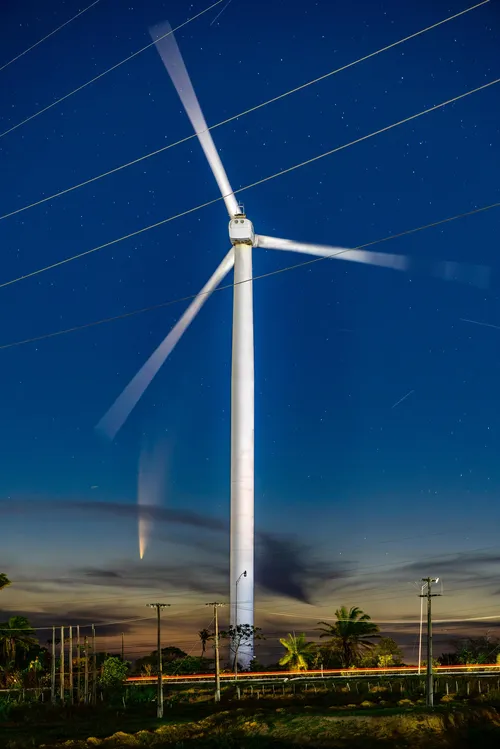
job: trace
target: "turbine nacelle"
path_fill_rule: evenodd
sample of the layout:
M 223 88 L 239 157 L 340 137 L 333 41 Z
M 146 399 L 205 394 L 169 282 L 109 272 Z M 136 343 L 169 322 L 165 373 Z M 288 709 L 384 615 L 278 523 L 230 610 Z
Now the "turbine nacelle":
M 255 235 L 253 225 L 243 212 L 242 212 L 235 215 L 229 222 L 229 235 L 232 245 L 241 244 L 255 245 Z

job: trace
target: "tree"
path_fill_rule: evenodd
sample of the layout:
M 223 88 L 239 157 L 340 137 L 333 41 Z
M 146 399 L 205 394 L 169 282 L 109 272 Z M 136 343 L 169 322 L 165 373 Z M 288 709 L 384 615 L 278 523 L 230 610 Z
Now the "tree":
M 101 668 L 100 684 L 106 689 L 115 689 L 122 686 L 127 676 L 130 664 L 126 661 L 122 661 L 121 657 L 115 656 L 109 656 L 104 661 Z
M 5 573 L 0 573 L 0 590 L 11 585 L 11 582 Z
M 260 628 L 247 624 L 240 624 L 235 627 L 230 625 L 229 630 L 221 631 L 219 636 L 228 639 L 229 638 L 232 655 L 232 669 L 235 669 L 240 648 L 250 644 L 254 640 L 264 639 Z
M 27 650 L 37 645 L 37 640 L 35 635 L 35 631 L 31 626 L 27 618 L 20 616 L 13 616 L 6 622 L 0 624 L 0 639 L 6 659 L 15 662 L 17 650 Z
M 445 654 L 447 661 L 455 660 L 457 664 L 486 664 L 495 662 L 497 654 L 500 652 L 500 641 L 496 638 L 491 637 L 489 634 L 475 638 L 466 638 L 462 640 L 457 640 L 454 644 L 455 654 Z
M 394 639 L 387 637 L 382 637 L 379 641 L 371 650 L 366 652 L 362 657 L 359 665 L 366 668 L 379 666 L 387 668 L 393 666 L 398 666 L 403 664 L 403 655 L 402 651 Z
M 343 666 L 348 668 L 356 663 L 362 652 L 373 648 L 375 644 L 370 639 L 378 637 L 379 627 L 371 621 L 371 617 L 358 608 L 353 606 L 349 611 L 344 605 L 334 613 L 338 620 L 333 624 L 326 622 L 319 622 L 321 633 L 320 637 L 328 637 L 330 649 L 340 651 Z
M 204 628 L 205 629 L 200 630 L 198 634 L 199 637 L 202 645 L 202 657 L 203 657 L 206 651 L 206 647 L 209 640 L 213 639 L 213 633 L 211 633 L 208 629 Z
M 204 657 L 187 655 L 184 658 L 173 661 L 166 665 L 164 672 L 168 674 L 177 675 L 204 674 L 210 672 L 213 668 L 213 661 Z
M 134 667 L 134 672 L 139 673 L 144 672 L 149 674 L 157 674 L 158 658 L 158 651 L 156 650 L 148 655 L 136 660 Z M 171 663 L 179 660 L 185 658 L 187 654 L 180 649 L 174 646 L 168 646 L 161 649 L 163 667 L 166 668 Z
M 295 633 L 289 633 L 286 638 L 280 638 L 280 642 L 286 650 L 285 655 L 279 660 L 279 665 L 288 666 L 293 671 L 307 670 L 309 663 L 314 656 L 316 649 L 315 643 L 306 641 L 305 634 L 303 633 L 296 636 Z

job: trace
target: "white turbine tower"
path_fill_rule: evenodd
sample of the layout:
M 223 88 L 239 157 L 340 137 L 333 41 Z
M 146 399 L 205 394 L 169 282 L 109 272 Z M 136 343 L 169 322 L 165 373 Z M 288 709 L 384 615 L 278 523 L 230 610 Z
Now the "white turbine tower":
M 253 247 L 303 253 L 322 257 L 335 256 L 339 259 L 403 270 L 409 268 L 406 256 L 357 250 L 346 250 L 330 246 L 310 244 L 254 234 L 253 226 L 236 199 L 211 136 L 173 34 L 165 37 L 171 26 L 165 23 L 151 30 L 153 41 L 163 36 L 156 46 L 195 131 L 219 187 L 229 215 L 229 236 L 232 247 L 214 273 L 166 337 L 127 386 L 97 426 L 113 439 L 148 386 L 210 295 L 234 266 L 231 404 L 231 514 L 230 537 L 230 613 L 232 625 L 254 625 L 254 366 L 252 253 Z M 239 651 L 239 661 L 246 667 L 252 658 L 254 646 L 250 643 Z

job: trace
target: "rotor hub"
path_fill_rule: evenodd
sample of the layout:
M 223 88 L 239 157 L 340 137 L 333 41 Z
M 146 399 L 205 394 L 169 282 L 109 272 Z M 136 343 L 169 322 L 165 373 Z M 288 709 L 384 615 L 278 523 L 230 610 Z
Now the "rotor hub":
M 243 244 L 254 246 L 255 240 L 255 235 L 252 222 L 248 219 L 243 211 L 243 207 L 239 206 L 242 212 L 234 215 L 234 216 L 229 223 L 229 235 L 232 245 Z

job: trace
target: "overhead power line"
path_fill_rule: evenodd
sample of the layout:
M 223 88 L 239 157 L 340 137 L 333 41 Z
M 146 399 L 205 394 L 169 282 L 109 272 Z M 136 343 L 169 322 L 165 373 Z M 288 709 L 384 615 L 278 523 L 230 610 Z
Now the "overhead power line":
M 1 66 L 0 67 L 0 72 L 28 53 L 61 30 L 100 2 L 100 0 L 95 0 L 91 4 L 76 14 L 32 45 Z
M 452 619 L 440 619 L 432 621 L 434 624 L 455 623 L 500 619 L 500 614 L 495 615 Z M 382 620 L 377 618 L 373 620 L 380 624 L 395 624 L 411 626 L 421 623 L 419 619 Z M 266 614 L 274 616 L 290 617 L 298 619 L 315 619 L 318 617 L 307 616 L 297 613 L 290 613 L 272 612 L 266 611 Z M 352 621 L 349 619 L 339 619 L 336 617 L 323 617 L 324 621 L 331 621 L 335 622 L 340 621 Z
M 312 259 L 291 265 L 266 273 L 255 276 L 246 281 L 236 282 L 241 283 L 252 282 L 316 263 L 336 256 L 354 249 L 358 250 L 373 246 L 377 244 L 399 238 L 460 219 L 465 217 L 474 215 L 500 206 L 500 202 L 492 204 L 424 225 L 393 235 L 388 236 L 347 250 L 343 250 L 324 257 L 316 257 Z M 59 336 L 127 318 L 184 302 L 191 301 L 201 294 L 192 294 L 131 311 L 118 315 L 105 318 L 88 323 L 1 345 L 0 350 L 3 350 Z M 232 288 L 235 284 L 231 283 L 215 288 L 214 293 Z
M 200 132 L 208 132 L 241 118 L 268 105 L 278 101 L 337 74 L 423 34 L 475 9 L 490 2 L 490 0 L 482 0 L 484 1 L 414 33 L 347 64 L 328 72 L 297 87 L 291 89 L 266 101 L 232 116 L 213 125 Z M 193 133 L 173 143 L 169 144 L 123 164 L 69 187 L 0 216 L 0 221 L 13 216 L 37 206 L 56 199 L 62 196 L 100 180 L 180 145 L 197 137 L 197 133 Z
M 484 90 L 500 82 L 499 78 L 419 112 L 347 143 L 329 150 L 311 158 L 249 184 L 234 191 L 235 195 L 297 170 L 378 135 L 414 120 L 436 110 L 449 105 L 480 91 Z M 56 262 L 0 284 L 0 289 L 41 274 L 131 238 L 136 237 L 152 229 L 159 227 L 221 201 L 227 196 L 220 196 L 157 222 L 90 249 Z
M 27 123 L 66 100 L 75 94 L 89 86 L 102 78 L 106 75 L 153 46 L 162 39 L 187 25 L 219 5 L 223 0 L 217 0 L 206 8 L 157 39 L 138 50 L 106 70 L 52 103 L 34 113 L 20 122 L 0 134 L 0 138 L 16 130 Z

